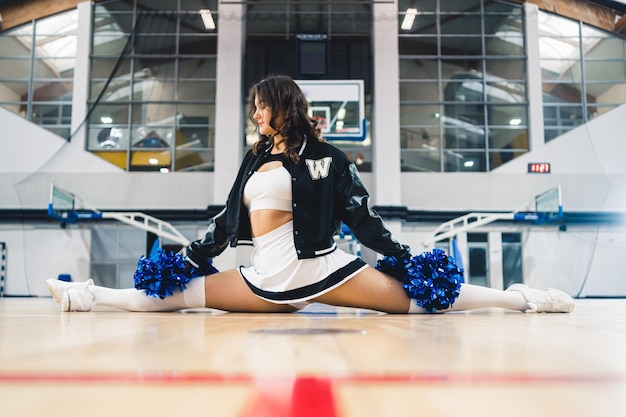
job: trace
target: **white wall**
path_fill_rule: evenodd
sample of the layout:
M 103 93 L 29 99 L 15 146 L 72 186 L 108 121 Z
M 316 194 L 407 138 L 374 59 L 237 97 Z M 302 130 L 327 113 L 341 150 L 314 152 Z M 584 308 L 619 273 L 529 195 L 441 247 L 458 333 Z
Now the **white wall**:
M 46 227 L 12 226 L 0 225 L 0 242 L 5 242 L 7 250 L 6 256 L 7 262 L 5 289 L 5 294 L 14 296 L 33 295 L 48 295 L 44 279 L 57 278 L 59 274 L 70 274 L 74 281 L 83 281 L 89 278 L 91 234 L 89 228 L 73 229 L 62 229 L 58 227 Z
M 562 185 L 564 211 L 626 212 L 626 142 L 621 134 L 626 116 L 626 105 L 622 105 L 582 126 L 488 173 L 404 173 L 402 177 L 402 188 L 403 204 L 413 209 L 436 210 L 501 211 L 511 211 L 525 205 L 536 195 L 556 185 Z M 527 174 L 528 162 L 550 162 L 552 174 Z

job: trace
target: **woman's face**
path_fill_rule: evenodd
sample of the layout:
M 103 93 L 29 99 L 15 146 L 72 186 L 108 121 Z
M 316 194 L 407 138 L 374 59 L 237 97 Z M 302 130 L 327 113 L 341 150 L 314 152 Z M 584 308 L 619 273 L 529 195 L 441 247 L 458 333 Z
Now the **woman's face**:
M 273 136 L 278 132 L 269 124 L 272 118 L 272 109 L 267 104 L 260 100 L 257 95 L 254 102 L 255 106 L 255 111 L 253 117 L 258 123 L 259 131 L 260 135 Z M 282 122 L 278 116 L 275 121 L 275 122 L 279 127 Z

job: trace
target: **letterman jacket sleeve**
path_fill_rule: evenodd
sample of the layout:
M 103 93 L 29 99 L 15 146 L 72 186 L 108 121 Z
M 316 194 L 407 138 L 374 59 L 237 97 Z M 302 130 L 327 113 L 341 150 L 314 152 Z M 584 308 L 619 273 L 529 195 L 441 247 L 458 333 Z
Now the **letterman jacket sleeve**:
M 209 220 L 208 226 L 204 237 L 193 242 L 186 248 L 186 261 L 190 263 L 195 267 L 203 265 L 205 260 L 216 257 L 226 249 L 229 243 L 229 235 L 228 224 L 229 210 L 234 210 L 236 205 L 240 203 L 240 198 L 237 194 L 242 183 L 245 169 L 254 157 L 252 151 L 248 151 L 241 165 L 235 182 L 228 195 L 226 206 L 221 212 Z
M 393 237 L 390 231 L 386 228 L 382 219 L 375 211 L 369 208 L 370 197 L 361 180 L 357 168 L 353 163 L 349 162 L 347 166 L 340 175 L 335 185 L 335 192 L 341 203 L 341 219 L 351 230 L 359 241 L 367 247 L 385 256 L 393 256 L 400 260 L 411 256 L 410 247 L 399 243 Z
M 226 225 L 227 211 L 228 205 L 218 214 L 209 220 L 209 223 L 204 237 L 193 242 L 186 248 L 186 261 L 192 264 L 195 268 L 199 268 L 201 264 L 204 265 L 206 259 L 214 258 L 224 251 L 228 245 L 228 237 Z

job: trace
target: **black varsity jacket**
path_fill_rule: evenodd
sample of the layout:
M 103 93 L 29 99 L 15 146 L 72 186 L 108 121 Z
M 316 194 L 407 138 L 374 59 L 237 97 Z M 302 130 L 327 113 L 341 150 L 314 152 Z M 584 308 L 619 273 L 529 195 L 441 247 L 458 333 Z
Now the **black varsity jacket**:
M 299 152 L 300 158 L 298 164 L 288 160 L 285 166 L 292 177 L 293 236 L 297 254 L 300 259 L 311 258 L 329 253 L 336 249 L 334 236 L 340 231 L 342 221 L 347 225 L 358 240 L 367 247 L 386 256 L 404 258 L 410 255 L 410 248 L 397 242 L 386 228 L 380 216 L 368 206 L 370 197 L 360 178 L 356 167 L 341 150 L 326 142 L 305 140 Z M 195 266 L 201 265 L 203 260 L 217 256 L 230 244 L 233 248 L 239 244 L 252 244 L 251 228 L 247 209 L 242 200 L 243 190 L 248 180 L 270 151 L 271 146 L 257 156 L 250 150 L 245 156 L 234 184 L 229 194 L 225 208 L 210 220 L 205 236 L 193 242 L 186 249 L 187 260 Z

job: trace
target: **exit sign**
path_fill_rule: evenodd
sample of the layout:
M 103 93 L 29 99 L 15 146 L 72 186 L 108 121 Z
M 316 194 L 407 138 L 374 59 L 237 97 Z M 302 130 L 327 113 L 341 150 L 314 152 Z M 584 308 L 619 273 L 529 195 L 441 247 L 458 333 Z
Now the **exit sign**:
M 549 163 L 528 163 L 528 173 L 536 173 L 547 174 L 551 172 L 551 164 Z

